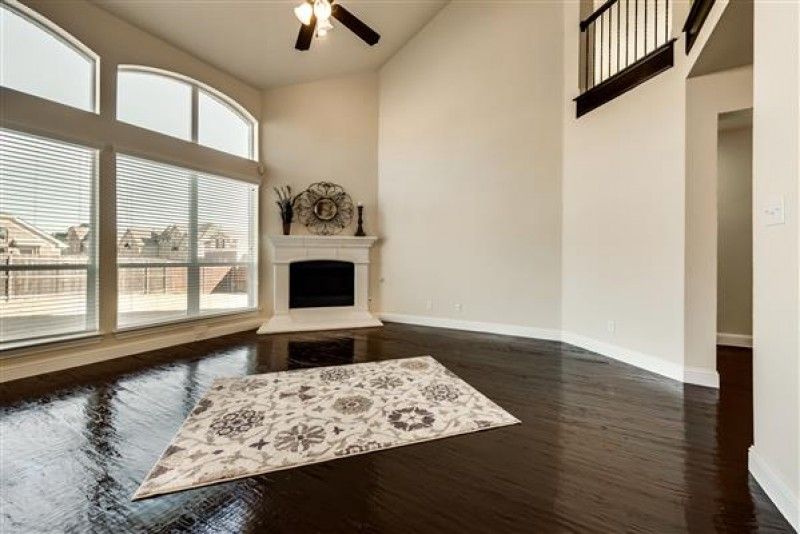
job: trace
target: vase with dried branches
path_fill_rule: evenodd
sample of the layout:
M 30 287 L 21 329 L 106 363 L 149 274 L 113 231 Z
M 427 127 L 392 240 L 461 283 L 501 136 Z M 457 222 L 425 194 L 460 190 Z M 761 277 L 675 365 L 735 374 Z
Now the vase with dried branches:
M 287 185 L 273 188 L 277 198 L 276 203 L 279 208 L 283 225 L 283 235 L 290 235 L 292 222 L 294 214 L 294 203 L 295 199 L 292 195 L 291 187 Z

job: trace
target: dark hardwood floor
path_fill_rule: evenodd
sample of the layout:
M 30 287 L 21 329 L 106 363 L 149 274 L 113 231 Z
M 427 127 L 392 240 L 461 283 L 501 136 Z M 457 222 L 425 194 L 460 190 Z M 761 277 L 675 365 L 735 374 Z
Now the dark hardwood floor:
M 507 337 L 390 324 L 381 329 L 268 336 L 239 334 L 5 384 L 0 389 L 2 532 L 271 532 L 372 532 L 403 533 L 444 532 L 787 532 L 791 529 L 747 472 L 747 449 L 752 439 L 750 352 L 733 349 L 720 350 L 721 391 L 687 386 L 564 344 Z M 519 425 L 353 457 L 137 502 L 129 498 L 213 378 L 312 366 L 414 356 L 429 354 L 523 421 Z

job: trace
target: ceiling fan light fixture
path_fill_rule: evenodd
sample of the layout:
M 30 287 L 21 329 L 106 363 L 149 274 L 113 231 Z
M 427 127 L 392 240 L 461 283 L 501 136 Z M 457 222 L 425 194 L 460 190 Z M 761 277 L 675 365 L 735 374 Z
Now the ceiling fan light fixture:
M 303 2 L 303 3 L 294 8 L 294 13 L 296 17 L 302 24 L 307 26 L 311 23 L 311 19 L 314 13 L 314 9 L 311 4 L 307 2 Z
M 330 17 L 332 12 L 332 8 L 330 0 L 315 0 L 313 7 L 313 13 L 319 22 L 323 22 L 327 21 Z
M 318 24 L 316 32 L 316 36 L 319 38 L 323 38 L 327 36 L 328 32 L 334 27 L 329 20 L 324 20 Z

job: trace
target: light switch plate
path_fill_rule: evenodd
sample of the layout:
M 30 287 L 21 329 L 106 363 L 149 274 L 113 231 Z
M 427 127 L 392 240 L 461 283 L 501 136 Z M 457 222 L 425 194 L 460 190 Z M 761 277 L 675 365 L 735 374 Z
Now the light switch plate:
M 766 226 L 772 226 L 785 224 L 785 206 L 784 197 L 780 196 L 776 196 L 768 198 L 763 208 L 764 222 Z

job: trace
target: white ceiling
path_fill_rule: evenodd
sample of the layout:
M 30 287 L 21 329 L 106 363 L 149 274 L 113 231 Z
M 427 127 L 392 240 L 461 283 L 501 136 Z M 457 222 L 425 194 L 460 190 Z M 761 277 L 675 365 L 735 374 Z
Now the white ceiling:
M 234 0 L 220 1 L 198 0 L 93 0 L 98 6 L 256 87 L 263 88 L 302 82 L 378 68 L 429 21 L 448 0 L 342 0 L 341 4 L 379 33 L 382 39 L 371 48 L 334 19 L 335 29 L 324 39 L 315 39 L 309 51 L 301 52 L 293 49 L 300 25 L 293 13 L 293 8 L 300 0 Z

